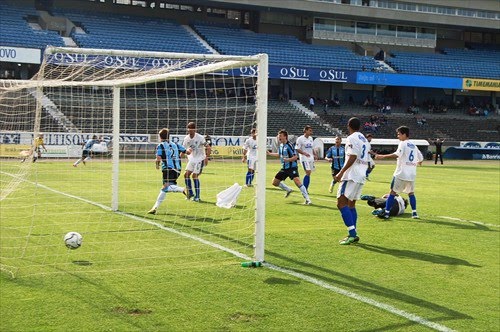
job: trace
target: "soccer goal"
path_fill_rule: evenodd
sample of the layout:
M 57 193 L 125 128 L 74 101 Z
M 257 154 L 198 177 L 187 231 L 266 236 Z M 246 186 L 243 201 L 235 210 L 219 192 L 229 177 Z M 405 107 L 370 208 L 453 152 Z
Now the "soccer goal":
M 267 120 L 267 55 L 231 56 L 47 47 L 39 73 L 29 81 L 0 80 L 0 178 L 1 182 L 0 269 L 14 276 L 67 272 L 98 272 L 137 269 L 167 265 L 176 268 L 204 265 L 238 264 L 242 260 L 264 261 L 265 193 L 265 167 Z M 182 144 L 190 122 L 196 123 L 196 132 L 204 137 L 211 155 L 197 179 L 186 180 L 184 170 L 187 160 L 182 158 L 182 170 L 177 181 L 178 187 L 186 187 L 189 181 L 193 191 L 199 190 L 199 201 L 190 200 L 180 192 L 168 192 L 155 214 L 148 214 L 162 188 L 162 172 L 155 167 L 156 146 L 159 142 L 158 132 L 163 128 L 169 128 L 171 142 Z M 244 185 L 247 168 L 242 161 L 242 145 L 253 127 L 258 131 L 258 153 L 260 157 L 253 187 L 243 187 L 232 208 L 217 207 L 217 194 L 235 184 Z M 83 237 L 82 246 L 74 251 L 66 248 L 62 239 L 69 232 L 79 232 Z

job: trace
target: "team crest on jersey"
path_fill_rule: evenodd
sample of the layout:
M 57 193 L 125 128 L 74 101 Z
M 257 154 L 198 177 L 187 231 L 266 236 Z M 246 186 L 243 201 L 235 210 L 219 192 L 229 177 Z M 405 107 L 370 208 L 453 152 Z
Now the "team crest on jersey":
M 412 149 L 415 148 L 415 145 L 409 142 L 408 141 L 407 146 Z

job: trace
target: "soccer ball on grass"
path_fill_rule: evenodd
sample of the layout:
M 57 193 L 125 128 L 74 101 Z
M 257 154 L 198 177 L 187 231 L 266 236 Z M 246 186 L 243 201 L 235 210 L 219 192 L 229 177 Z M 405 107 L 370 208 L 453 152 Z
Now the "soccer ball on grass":
M 64 237 L 64 242 L 67 248 L 72 249 L 76 249 L 80 247 L 82 243 L 83 238 L 82 235 L 76 232 L 68 232 Z

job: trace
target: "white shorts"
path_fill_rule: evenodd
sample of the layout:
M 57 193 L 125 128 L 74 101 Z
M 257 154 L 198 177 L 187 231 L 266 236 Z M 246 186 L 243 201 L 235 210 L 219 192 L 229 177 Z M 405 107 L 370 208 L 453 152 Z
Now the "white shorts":
M 256 167 L 257 159 L 248 159 L 247 162 L 248 168 L 252 170 L 256 170 Z
M 189 171 L 195 174 L 201 174 L 203 168 L 204 162 L 205 161 L 198 161 L 196 162 L 192 161 L 188 161 L 185 171 Z
M 310 161 L 305 161 L 301 162 L 305 171 L 314 171 L 315 169 L 315 164 L 314 160 Z
M 391 184 L 391 190 L 392 190 L 397 193 L 406 193 L 406 194 L 414 192 L 415 185 L 415 181 L 408 181 L 399 179 L 394 177 Z
M 349 200 L 352 201 L 359 200 L 361 196 L 361 192 L 364 184 L 362 183 L 357 183 L 353 181 L 349 180 L 350 181 L 342 181 L 339 186 L 338 189 L 337 194 L 337 198 L 338 198 L 343 195 Z

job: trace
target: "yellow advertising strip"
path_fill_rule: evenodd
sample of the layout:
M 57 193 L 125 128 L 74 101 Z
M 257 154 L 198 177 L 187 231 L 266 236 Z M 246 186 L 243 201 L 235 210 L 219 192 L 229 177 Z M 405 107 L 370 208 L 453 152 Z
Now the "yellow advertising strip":
M 243 148 L 240 146 L 212 146 L 211 151 L 211 157 L 220 157 L 218 156 L 225 157 L 242 157 L 243 153 Z
M 21 152 L 24 151 L 30 151 L 31 145 L 8 144 L 0 144 L 0 157 L 21 157 Z
M 467 90 L 473 90 L 494 91 L 500 91 L 500 80 L 479 79 L 469 78 L 463 78 L 463 85 L 462 89 Z

